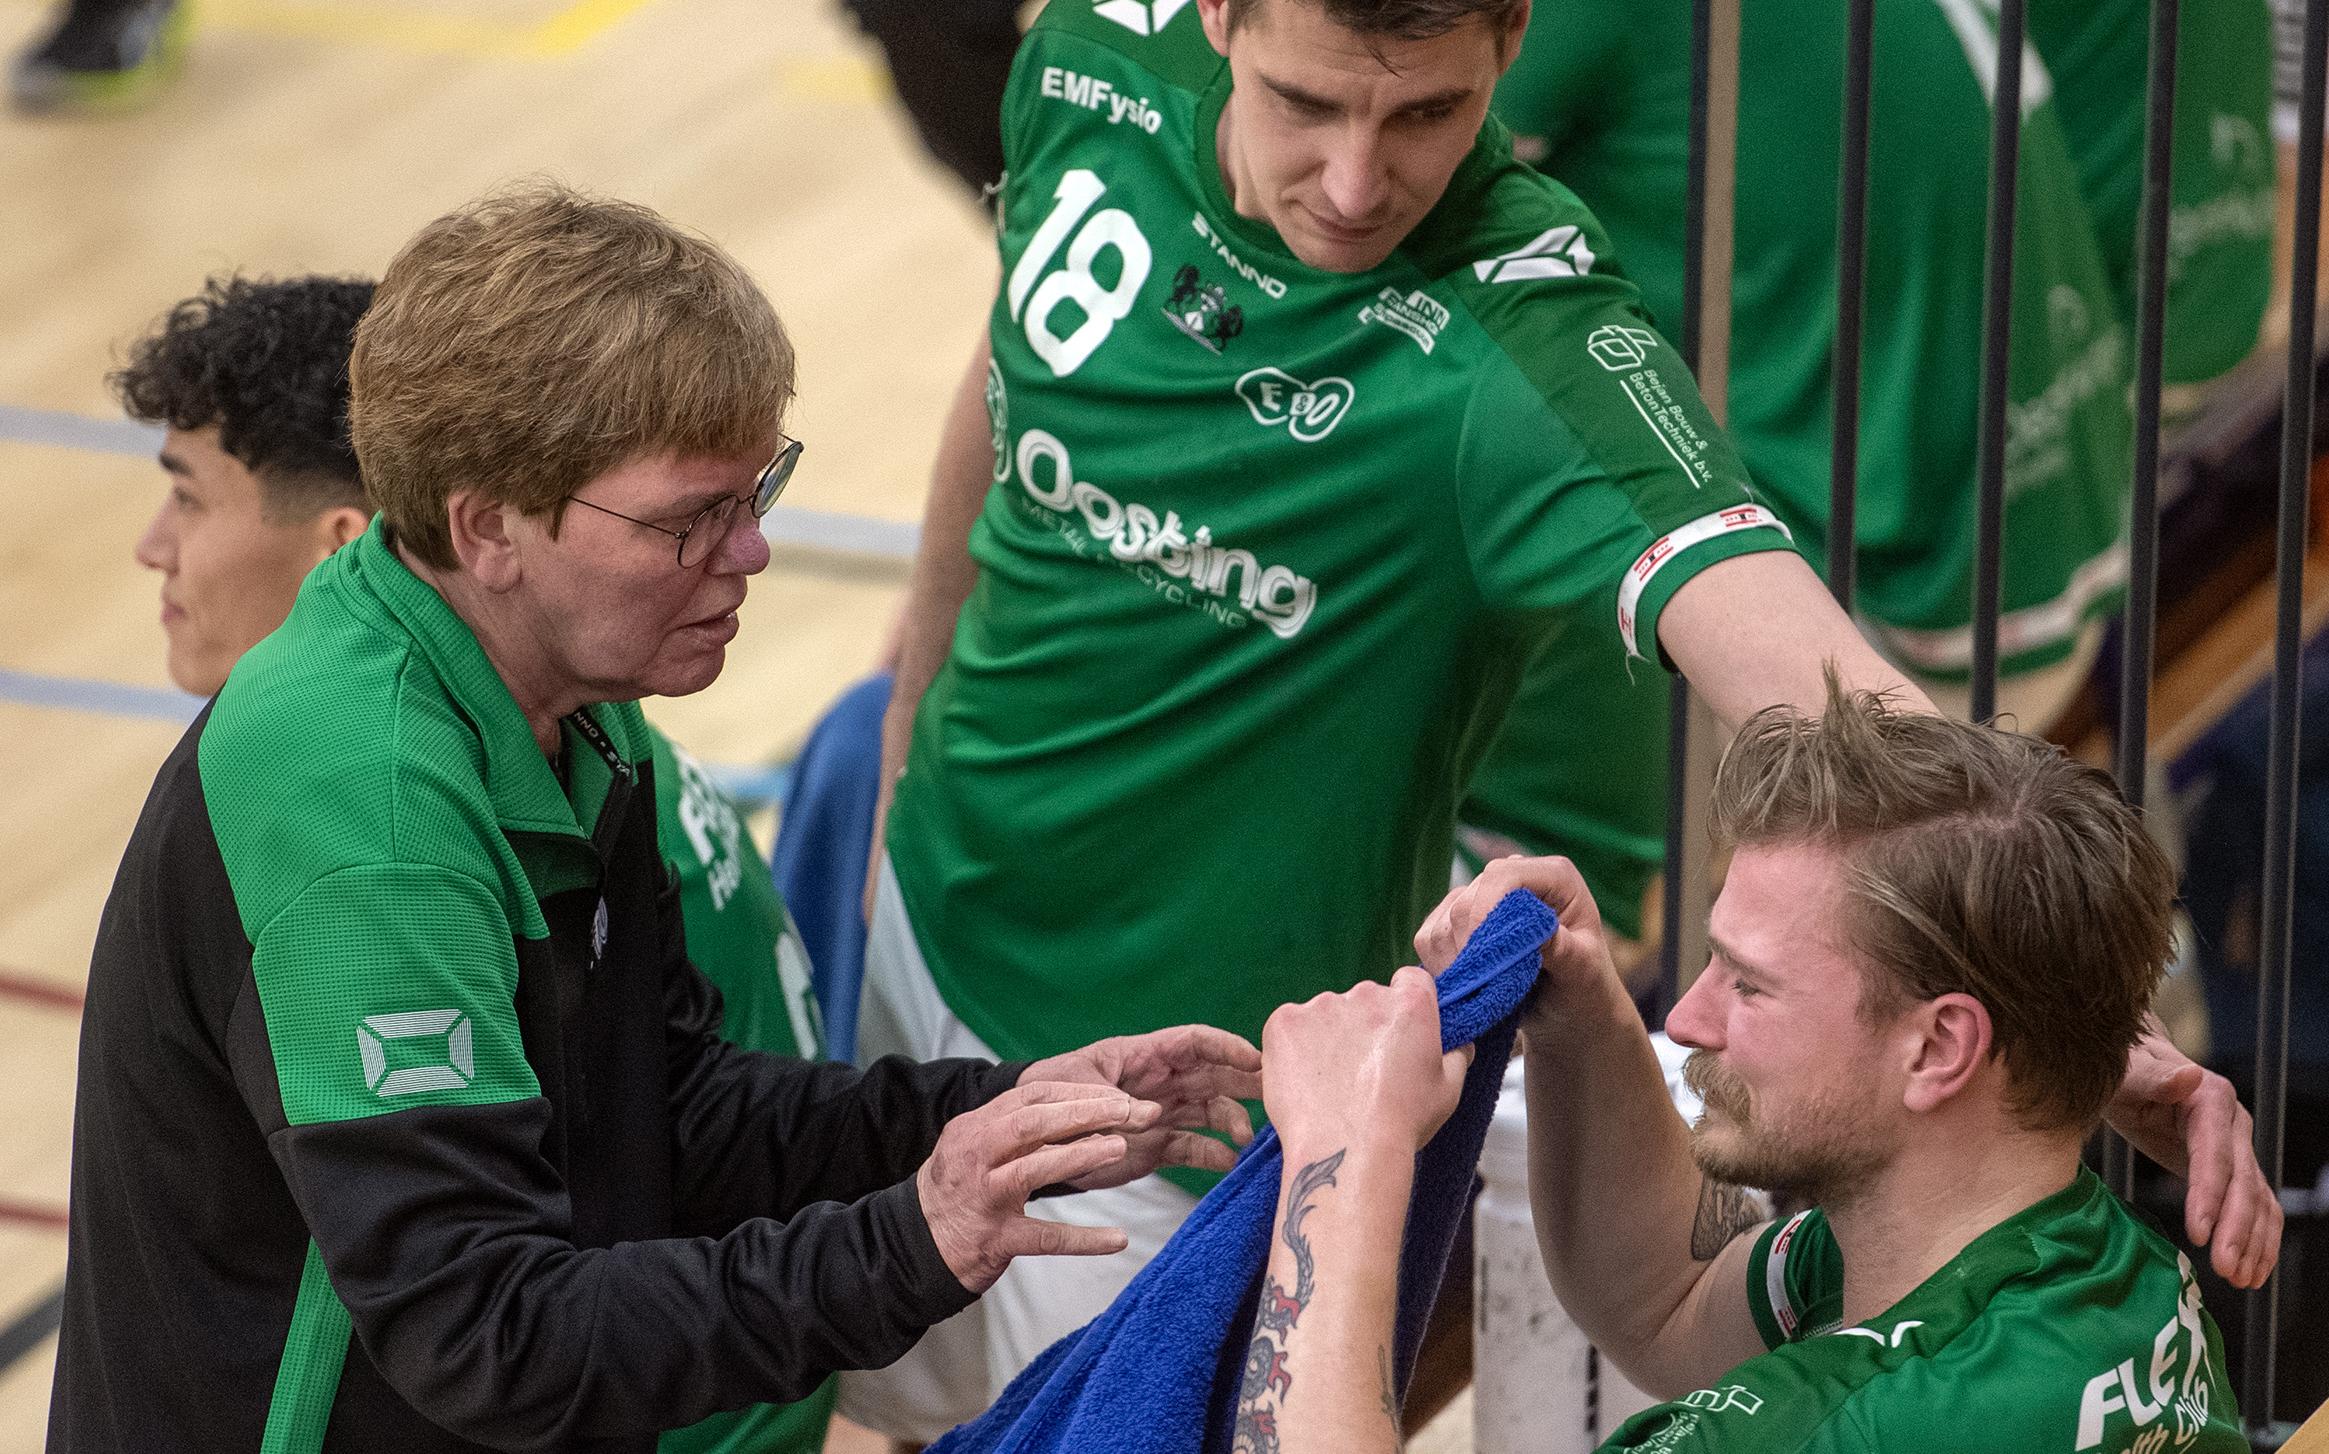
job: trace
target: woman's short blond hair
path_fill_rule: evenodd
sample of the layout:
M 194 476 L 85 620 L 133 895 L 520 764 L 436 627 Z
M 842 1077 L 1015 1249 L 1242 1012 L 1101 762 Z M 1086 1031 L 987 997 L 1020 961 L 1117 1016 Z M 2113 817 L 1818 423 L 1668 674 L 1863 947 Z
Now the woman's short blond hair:
M 368 489 L 402 547 L 430 565 L 454 569 L 446 500 L 464 489 L 557 523 L 565 499 L 584 483 L 631 460 L 662 455 L 733 457 L 772 447 L 794 385 L 794 352 L 770 304 L 739 264 L 719 247 L 644 208 L 537 180 L 499 191 L 428 223 L 392 261 L 356 334 L 351 366 L 350 431 Z

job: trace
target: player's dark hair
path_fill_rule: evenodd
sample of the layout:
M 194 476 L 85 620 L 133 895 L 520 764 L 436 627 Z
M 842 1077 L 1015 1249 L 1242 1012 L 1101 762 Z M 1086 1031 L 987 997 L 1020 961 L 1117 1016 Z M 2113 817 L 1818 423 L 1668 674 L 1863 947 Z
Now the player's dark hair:
M 348 431 L 348 367 L 356 326 L 373 297 L 370 281 L 314 276 L 280 279 L 210 278 L 200 294 L 176 304 L 128 353 L 127 363 L 108 380 L 131 418 L 184 430 L 218 427 L 221 447 L 257 477 L 266 514 L 277 520 L 305 519 L 339 504 L 369 509 Z
M 1318 5 L 1332 22 L 1355 34 L 1375 39 L 1424 40 L 1447 34 L 1475 15 L 1500 35 L 1513 29 L 1527 0 L 1301 0 Z M 1227 22 L 1233 32 L 1252 12 L 1261 0 L 1227 0 Z
M 1809 844 L 1830 849 L 1841 862 L 1848 906 L 1841 940 L 1863 963 L 1862 1012 L 1880 1023 L 1916 1003 L 1951 993 L 1969 994 L 1986 1008 L 2011 1089 L 2009 1104 L 2024 1125 L 2042 1130 L 2091 1130 L 2120 1081 L 2172 944 L 2175 871 L 2109 777 L 2036 738 L 1892 707 L 1874 693 L 1842 691 L 1830 669 L 1826 710 L 1817 718 L 1790 707 L 1770 708 L 1748 719 L 1717 769 L 1712 806 L 1717 843 L 1746 846 Z

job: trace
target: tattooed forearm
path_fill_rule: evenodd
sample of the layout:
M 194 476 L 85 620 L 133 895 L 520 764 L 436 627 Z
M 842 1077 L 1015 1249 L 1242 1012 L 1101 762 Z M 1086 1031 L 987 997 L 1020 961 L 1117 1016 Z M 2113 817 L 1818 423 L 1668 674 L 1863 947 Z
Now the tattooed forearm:
M 1691 1232 L 1690 1252 L 1693 1259 L 1701 1262 L 1712 1261 L 1733 1240 L 1759 1222 L 1760 1216 L 1752 1198 L 1742 1189 L 1707 1176 L 1702 1179 L 1702 1188 Z
M 1295 1285 L 1290 1294 L 1276 1277 L 1267 1277 L 1256 1316 L 1255 1330 L 1246 1361 L 1233 1437 L 1233 1454 L 1276 1454 L 1281 1444 L 1276 1421 L 1293 1381 L 1288 1362 L 1288 1339 L 1314 1292 L 1314 1255 L 1300 1228 L 1317 1193 L 1333 1183 L 1345 1153 L 1339 1151 L 1297 1172 L 1281 1223 L 1281 1237 L 1295 1258 Z

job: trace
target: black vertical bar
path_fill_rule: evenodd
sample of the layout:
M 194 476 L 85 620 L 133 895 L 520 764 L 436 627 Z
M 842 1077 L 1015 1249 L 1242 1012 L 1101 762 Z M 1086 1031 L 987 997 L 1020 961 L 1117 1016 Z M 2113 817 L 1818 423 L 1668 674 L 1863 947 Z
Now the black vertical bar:
M 1713 0 L 1693 0 L 1681 346 L 1694 371 L 1698 369 L 1700 290 L 1703 265 L 1708 145 L 1708 96 Z M 1662 1003 L 1669 1008 L 1678 1001 L 1685 887 L 1683 880 L 1688 784 L 1690 688 L 1678 673 L 1670 682 L 1667 816 L 1662 909 L 1661 973 Z
M 2262 884 L 2254 1121 L 2257 1157 L 2275 1189 L 2282 1182 L 2292 925 L 2296 778 L 2301 680 L 2300 630 L 2308 487 L 2313 451 L 2313 405 L 2324 104 L 2324 51 L 2329 48 L 2329 0 L 2307 0 L 2305 10 L 2291 296 L 2278 515 L 2276 651 L 2268 745 L 2264 879 Z M 2277 1272 L 2249 1297 L 2242 1405 L 2252 1438 L 2272 1428 L 2279 1279 Z
M 1999 13 L 1989 185 L 1989 212 L 1983 328 L 1983 367 L 1978 440 L 1977 528 L 1969 715 L 1976 721 L 1987 721 L 1995 712 L 1998 618 L 2001 608 L 2002 526 L 2009 356 L 2025 19 L 2024 0 L 2003 0 Z
M 1866 209 L 1874 0 L 1850 0 L 1847 28 L 1837 233 L 1837 315 L 1833 370 L 1833 421 L 1827 575 L 1832 595 L 1848 613 L 1855 593 L 1856 487 L 1866 247 Z
M 2137 297 L 2137 370 L 2129 532 L 2129 583 L 2125 609 L 2115 769 L 2121 792 L 2139 809 L 2147 796 L 2149 699 L 2154 661 L 2159 537 L 2157 496 L 2164 333 L 2165 264 L 2171 206 L 2173 113 L 2176 88 L 2180 0 L 2153 0 L 2150 21 L 2145 167 Z M 2106 1139 L 2105 1177 L 2123 1198 L 2133 1198 L 2134 1159 L 2125 1141 L 2113 1134 Z

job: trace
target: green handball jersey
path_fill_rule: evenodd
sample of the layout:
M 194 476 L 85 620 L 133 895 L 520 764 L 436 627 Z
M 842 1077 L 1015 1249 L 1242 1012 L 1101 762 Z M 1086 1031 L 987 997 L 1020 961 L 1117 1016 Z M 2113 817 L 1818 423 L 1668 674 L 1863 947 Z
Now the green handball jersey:
M 2212 0 L 2180 9 L 2163 355 L 2167 383 L 2211 379 L 2243 360 L 2256 344 L 2271 285 L 2276 176 L 2270 129 L 2273 54 L 2270 12 L 2264 0 Z M 2099 232 L 2122 322 L 2134 329 L 2145 142 L 2149 4 L 2144 0 L 2039 0 L 2028 9 L 2029 33 L 2053 76 L 2055 105 Z
M 689 958 L 722 993 L 722 1038 L 746 1048 L 809 1059 L 823 1058 L 822 1024 L 811 988 L 807 955 L 767 866 L 750 838 L 738 806 L 685 750 L 651 726 L 649 731 L 657 793 L 657 842 L 677 883 Z M 838 1387 L 828 1378 L 816 1393 L 796 1404 L 755 1406 L 715 1416 L 659 1439 L 658 1454 L 814 1454 L 823 1447 Z
M 1993 10 L 1978 0 L 1882 0 L 1876 5 L 1857 523 L 1858 601 L 1879 645 L 1905 668 L 1936 677 L 1964 677 L 1970 664 L 1988 156 L 1997 43 Z M 2132 433 L 2130 344 L 2045 65 L 2026 48 L 2007 422 L 2001 668 L 2011 674 L 2062 660 L 2089 622 L 2114 608 L 2125 572 L 2124 527 Z M 1835 182 L 1840 160 L 1844 0 L 1806 0 L 1798 5 L 1747 7 L 1742 19 L 1728 428 L 1755 481 L 1809 556 L 1826 558 L 1836 300 Z M 1681 322 L 1689 79 L 1689 6 L 1574 0 L 1542 6 L 1495 101 L 1529 159 L 1576 191 L 1604 223 L 1663 329 Z
M 1231 77 L 1185 0 L 1054 0 L 1020 50 L 1007 93 L 999 236 L 1003 283 L 991 317 L 992 485 L 969 542 L 979 572 L 945 664 L 921 704 L 886 840 L 907 911 L 940 992 L 960 1019 L 1005 1057 L 1045 1056 L 1102 1036 L 1201 1020 L 1256 1038 L 1276 1005 L 1386 974 L 1412 957 L 1409 936 L 1447 887 L 1456 801 L 1532 658 L 1558 649 L 1619 673 L 1655 654 L 1658 614 L 1683 580 L 1721 558 L 1789 546 L 1581 203 L 1512 157 L 1508 132 L 1491 120 L 1436 207 L 1386 263 L 1364 274 L 1319 272 L 1230 205 L 1214 148 Z
M 1957 1454 L 1971 1448 L 2015 1454 L 2238 1454 L 2246 1449 L 2215 1323 L 2202 1307 L 2191 1265 L 2172 1245 L 2119 1202 L 2092 1173 L 2082 1169 L 2072 1184 L 1989 1229 L 1907 1296 L 1864 1326 L 1841 1326 L 1843 1271 L 1840 1251 L 1822 1213 L 1813 1209 L 1765 1229 L 1754 1248 L 1746 1291 L 1769 1352 L 1739 1365 L 1714 1386 L 1636 1415 L 1602 1446 L 1604 1451 L 1750 1451 L 1754 1454 Z

